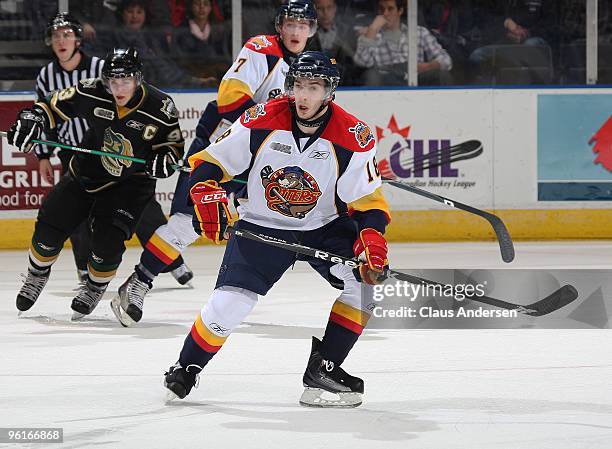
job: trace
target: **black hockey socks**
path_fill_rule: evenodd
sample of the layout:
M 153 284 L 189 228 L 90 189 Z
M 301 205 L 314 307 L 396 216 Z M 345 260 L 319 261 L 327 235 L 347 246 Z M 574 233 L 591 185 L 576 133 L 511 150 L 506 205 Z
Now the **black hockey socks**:
M 62 248 L 62 245 L 56 247 L 43 244 L 44 243 L 36 242 L 33 238 L 29 251 L 29 269 L 36 274 L 46 274 L 57 259 Z
M 350 306 L 337 300 L 333 305 L 320 349 L 323 358 L 330 360 L 339 365 L 343 362 L 361 334 L 370 316 L 369 314 L 359 309 Z
M 187 336 L 180 354 L 179 363 L 183 366 L 187 366 L 192 364 L 204 367 L 221 348 L 227 337 L 220 337 L 214 334 L 206 327 L 201 318 L 201 314 L 199 314 L 192 327 L 191 331 Z

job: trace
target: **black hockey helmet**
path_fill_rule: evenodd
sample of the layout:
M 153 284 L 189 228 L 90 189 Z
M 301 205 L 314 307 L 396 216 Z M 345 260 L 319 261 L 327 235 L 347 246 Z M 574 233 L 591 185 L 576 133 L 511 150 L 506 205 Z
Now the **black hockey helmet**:
M 46 30 L 45 39 L 45 45 L 51 45 L 51 38 L 53 31 L 63 28 L 69 28 L 74 31 L 75 37 L 79 40 L 81 40 L 83 31 L 81 23 L 74 17 L 68 13 L 64 12 L 61 12 L 53 16 L 49 19 Z
M 139 58 L 137 50 L 132 47 L 126 48 L 115 48 L 106 55 L 101 77 L 104 85 L 110 92 L 109 80 L 113 78 L 126 78 L 134 76 L 139 86 L 143 80 L 142 70 L 143 66 Z
M 308 21 L 310 26 L 310 32 L 309 37 L 313 37 L 317 29 L 317 13 L 312 0 L 288 0 L 286 3 L 281 5 L 278 10 L 275 19 L 275 25 L 276 29 L 279 34 L 284 19 L 288 18 Z
M 285 92 L 290 98 L 293 97 L 293 88 L 296 78 L 320 79 L 324 80 L 326 88 L 326 95 L 324 101 L 324 105 L 333 100 L 335 93 L 340 81 L 340 73 L 336 64 L 335 60 L 328 58 L 324 53 L 316 51 L 306 51 L 299 54 L 291 64 L 287 73 L 284 86 Z

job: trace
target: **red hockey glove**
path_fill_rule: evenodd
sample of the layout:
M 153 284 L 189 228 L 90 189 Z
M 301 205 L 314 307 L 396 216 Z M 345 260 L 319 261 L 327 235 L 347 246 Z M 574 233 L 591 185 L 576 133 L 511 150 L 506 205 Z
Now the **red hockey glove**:
M 190 197 L 193 202 L 195 211 L 192 222 L 196 233 L 204 236 L 217 244 L 225 238 L 224 235 L 227 227 L 232 225 L 235 220 L 228 207 L 228 203 L 226 191 L 218 185 L 217 181 L 211 180 L 203 182 L 199 182 L 192 187 L 190 191 Z
M 360 264 L 359 270 L 362 280 L 367 283 L 373 285 L 380 284 L 384 279 L 379 276 L 388 264 L 387 254 L 388 252 L 387 243 L 383 235 L 374 229 L 370 228 L 366 228 L 361 231 L 358 238 L 353 245 L 354 254 L 358 257 L 363 253 L 365 257 L 365 263 Z

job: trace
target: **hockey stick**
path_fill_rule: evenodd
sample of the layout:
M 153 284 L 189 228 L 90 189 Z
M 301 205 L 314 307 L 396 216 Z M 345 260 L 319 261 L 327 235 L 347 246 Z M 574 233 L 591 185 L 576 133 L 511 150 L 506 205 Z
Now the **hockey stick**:
M 492 227 L 496 235 L 500 248 L 503 261 L 509 263 L 514 259 L 515 253 L 513 243 L 509 233 L 503 221 L 497 216 L 493 214 L 430 192 L 407 184 L 403 182 L 387 178 L 383 178 L 383 182 L 399 188 L 433 200 L 444 204 L 448 206 L 462 210 L 479 216 L 487 220 Z
M 57 142 L 36 139 L 32 139 L 33 144 L 34 143 L 56 147 L 82 153 L 104 156 L 117 159 L 126 160 L 138 163 L 145 164 L 148 162 L 144 159 L 108 152 L 83 148 L 64 144 Z M 184 171 L 190 171 L 190 169 L 181 165 L 171 165 L 175 170 Z M 7 133 L 3 131 L 0 131 L 0 136 L 6 137 Z
M 546 297 L 536 302 L 525 306 L 486 296 L 465 295 L 467 299 L 505 309 L 515 310 L 519 313 L 531 316 L 540 316 L 548 314 L 557 310 L 577 299 L 578 293 L 574 287 L 568 284 L 563 286 Z M 354 269 L 358 267 L 360 263 L 356 258 L 348 258 L 295 243 L 290 243 L 278 238 L 231 227 L 227 231 L 233 235 L 276 247 L 329 262 L 343 264 Z M 454 286 L 445 284 L 386 268 L 382 274 L 383 278 L 392 278 L 413 284 L 440 286 L 445 289 Z

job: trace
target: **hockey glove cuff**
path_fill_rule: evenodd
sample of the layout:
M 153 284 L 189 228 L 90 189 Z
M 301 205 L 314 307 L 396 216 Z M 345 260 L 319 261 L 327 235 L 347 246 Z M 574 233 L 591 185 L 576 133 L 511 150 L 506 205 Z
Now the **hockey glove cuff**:
M 358 238 L 353 245 L 354 254 L 358 257 L 363 255 L 364 263 L 360 264 L 359 269 L 360 274 L 363 281 L 369 284 L 374 285 L 381 283 L 384 279 L 380 276 L 388 264 L 388 260 L 387 256 L 388 252 L 387 243 L 383 235 L 379 232 L 371 228 L 366 228 L 361 231 Z
M 235 220 L 228 207 L 228 201 L 226 192 L 215 180 L 210 180 L 203 182 L 199 182 L 192 187 L 190 191 L 190 197 L 194 205 L 193 225 L 195 232 L 207 238 L 217 244 L 224 240 L 227 227 L 232 225 Z

